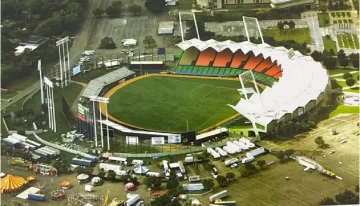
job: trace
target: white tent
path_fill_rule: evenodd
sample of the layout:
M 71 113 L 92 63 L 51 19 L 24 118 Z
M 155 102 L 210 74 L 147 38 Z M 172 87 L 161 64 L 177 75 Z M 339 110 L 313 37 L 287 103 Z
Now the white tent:
M 91 181 L 93 184 L 96 183 L 98 183 L 102 181 L 103 180 L 99 177 L 93 177 Z
M 80 180 L 85 180 L 89 178 L 89 175 L 85 174 L 81 174 L 77 176 L 77 179 Z
M 93 186 L 91 185 L 85 185 L 85 191 L 90 192 L 94 191 L 93 190 Z

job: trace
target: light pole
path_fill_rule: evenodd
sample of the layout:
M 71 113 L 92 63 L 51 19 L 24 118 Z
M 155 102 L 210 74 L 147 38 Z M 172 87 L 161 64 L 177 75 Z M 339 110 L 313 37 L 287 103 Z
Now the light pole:
M 91 96 L 90 99 L 92 102 L 93 100 L 93 109 L 95 112 L 95 105 L 94 107 L 95 102 L 101 103 L 105 103 L 106 121 L 108 121 L 107 105 L 109 102 L 109 98 L 95 96 Z M 100 121 L 100 125 L 101 143 L 102 147 L 104 147 L 103 130 L 101 110 L 101 106 L 99 103 L 99 109 Z M 108 150 L 110 150 L 109 133 L 109 127 L 107 124 L 107 134 Z M 96 125 L 95 114 L 94 112 L 94 127 L 96 130 Z M 96 133 L 95 131 L 95 138 L 97 138 Z
M 56 126 L 55 109 L 54 101 L 53 86 L 53 82 L 46 77 L 44 77 L 44 81 L 47 93 L 47 98 L 48 110 L 49 124 L 49 128 L 56 132 Z
M 96 123 L 96 119 L 95 106 L 95 102 L 92 98 L 91 96 L 90 101 L 94 102 L 93 103 L 93 115 L 94 129 L 94 133 L 95 147 L 98 147 L 97 138 L 97 134 Z
M 63 87 L 64 85 L 64 80 L 65 82 L 65 87 L 66 85 L 67 87 L 68 78 L 70 81 L 70 75 L 69 52 L 68 48 L 69 36 L 66 37 L 56 42 L 56 46 L 58 46 L 59 50 L 59 63 L 60 69 L 61 87 Z M 65 45 L 66 44 L 67 52 L 67 56 L 66 58 L 65 52 Z M 69 73 L 69 76 L 67 76 L 67 73 Z M 67 63 L 66 65 L 66 60 L 67 58 Z M 61 50 L 61 46 L 62 48 L 62 53 Z M 63 59 L 63 63 L 62 61 Z
M 41 60 L 38 60 L 38 69 L 40 77 L 40 81 L 41 97 L 41 103 L 44 104 L 44 84 L 43 80 L 44 81 L 42 77 L 41 62 Z

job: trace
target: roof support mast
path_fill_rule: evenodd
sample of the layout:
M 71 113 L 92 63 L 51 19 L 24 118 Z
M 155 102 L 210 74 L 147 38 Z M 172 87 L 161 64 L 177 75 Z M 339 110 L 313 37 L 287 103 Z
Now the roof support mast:
M 179 17 L 180 30 L 183 43 L 185 40 L 184 35 L 184 31 L 182 23 L 181 15 L 184 14 L 188 14 L 192 15 L 194 22 L 196 30 L 197 36 L 197 37 L 200 41 L 200 37 L 197 24 L 196 17 L 194 12 L 180 12 L 178 13 Z

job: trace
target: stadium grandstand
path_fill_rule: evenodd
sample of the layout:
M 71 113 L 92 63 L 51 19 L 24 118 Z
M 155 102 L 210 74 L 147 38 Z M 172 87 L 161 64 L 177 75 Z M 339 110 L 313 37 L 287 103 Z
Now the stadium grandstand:
M 241 97 L 240 101 L 235 105 L 229 105 L 252 123 L 257 126 L 259 132 L 267 132 L 272 130 L 278 121 L 287 121 L 297 117 L 309 111 L 318 105 L 324 97 L 324 92 L 329 86 L 329 80 L 327 72 L 319 62 L 315 62 L 310 56 L 304 56 L 300 52 L 286 49 L 285 47 L 272 47 L 266 43 L 258 44 L 254 44 L 248 41 L 237 43 L 229 40 L 221 42 L 212 39 L 207 41 L 202 41 L 198 39 L 190 39 L 176 45 L 184 51 L 175 69 L 175 74 L 197 75 L 204 76 L 235 76 L 247 75 L 246 81 L 255 81 L 266 86 L 262 93 L 258 93 L 254 92 L 249 98 L 244 98 L 243 93 L 239 90 Z M 244 92 L 248 88 L 243 88 Z

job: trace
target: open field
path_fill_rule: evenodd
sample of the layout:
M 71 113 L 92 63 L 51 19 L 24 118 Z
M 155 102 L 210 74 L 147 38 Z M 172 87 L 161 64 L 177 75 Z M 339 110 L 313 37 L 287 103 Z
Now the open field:
M 264 37 L 270 36 L 268 37 L 273 37 L 275 40 L 280 41 L 294 40 L 299 43 L 305 43 L 310 44 L 311 42 L 311 37 L 308 28 L 299 28 L 297 29 L 292 29 L 294 30 L 286 29 L 285 29 L 281 31 L 278 29 L 263 29 L 262 32 Z
M 237 113 L 226 104 L 235 104 L 240 98 L 237 90 L 239 87 L 239 82 L 219 79 L 204 79 L 192 78 L 164 77 L 152 76 L 147 77 L 125 86 L 117 91 L 111 96 L 111 100 L 108 109 L 110 115 L 128 124 L 135 125 L 139 127 L 156 130 L 179 132 L 187 131 L 186 123 L 187 119 L 189 123 L 189 131 L 194 130 L 198 131 L 211 126 Z

